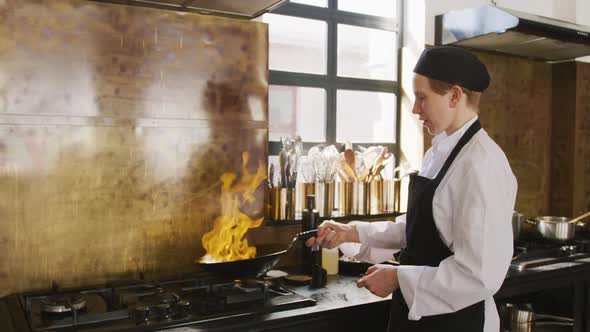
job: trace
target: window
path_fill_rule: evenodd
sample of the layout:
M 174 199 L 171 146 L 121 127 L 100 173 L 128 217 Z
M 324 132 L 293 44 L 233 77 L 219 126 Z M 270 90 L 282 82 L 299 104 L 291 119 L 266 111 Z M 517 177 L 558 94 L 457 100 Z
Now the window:
M 300 135 L 306 148 L 319 143 L 333 144 L 348 142 L 364 145 L 387 145 L 390 151 L 397 151 L 399 114 L 399 59 L 398 54 L 401 43 L 401 0 L 292 0 L 271 13 L 263 15 L 261 20 L 269 24 L 269 114 L 269 153 L 275 156 L 280 150 L 280 138 Z

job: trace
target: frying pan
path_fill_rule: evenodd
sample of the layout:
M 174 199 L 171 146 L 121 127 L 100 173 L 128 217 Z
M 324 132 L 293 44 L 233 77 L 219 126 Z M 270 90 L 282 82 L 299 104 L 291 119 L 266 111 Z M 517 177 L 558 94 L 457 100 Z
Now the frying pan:
M 283 245 L 275 244 L 261 245 L 257 246 L 257 255 L 255 258 L 225 262 L 215 262 L 213 263 L 199 262 L 199 266 L 203 269 L 207 271 L 226 276 L 237 277 L 259 277 L 263 275 L 277 264 L 283 254 L 289 251 L 296 241 L 301 240 L 306 240 L 318 234 L 316 229 L 296 234 L 292 241 L 286 249 Z

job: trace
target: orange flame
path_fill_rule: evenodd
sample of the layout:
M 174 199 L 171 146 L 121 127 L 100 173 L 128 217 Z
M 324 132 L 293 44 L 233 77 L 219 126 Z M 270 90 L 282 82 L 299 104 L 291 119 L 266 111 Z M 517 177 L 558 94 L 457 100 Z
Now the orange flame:
M 263 218 L 256 219 L 252 219 L 240 210 L 242 200 L 249 203 L 254 202 L 255 198 L 253 194 L 259 186 L 266 178 L 266 171 L 263 162 L 259 161 L 257 172 L 251 175 L 247 168 L 249 156 L 248 152 L 242 152 L 242 177 L 236 182 L 238 176 L 234 173 L 224 173 L 220 178 L 222 182 L 221 193 L 221 215 L 215 219 L 213 229 L 207 233 L 202 238 L 202 244 L 206 251 L 206 255 L 201 258 L 199 262 L 210 263 L 239 260 L 252 258 L 256 256 L 256 247 L 248 245 L 245 235 L 248 229 L 258 227 L 262 224 Z

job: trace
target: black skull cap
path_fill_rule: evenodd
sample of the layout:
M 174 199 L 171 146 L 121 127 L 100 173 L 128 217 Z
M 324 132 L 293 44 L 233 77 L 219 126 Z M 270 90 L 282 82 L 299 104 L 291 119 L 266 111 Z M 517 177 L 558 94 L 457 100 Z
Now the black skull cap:
M 490 85 L 490 77 L 486 67 L 475 55 L 462 48 L 447 46 L 438 46 L 440 47 L 429 48 L 424 50 L 414 68 L 414 72 L 430 78 L 458 85 L 467 89 L 478 92 L 482 92 Z

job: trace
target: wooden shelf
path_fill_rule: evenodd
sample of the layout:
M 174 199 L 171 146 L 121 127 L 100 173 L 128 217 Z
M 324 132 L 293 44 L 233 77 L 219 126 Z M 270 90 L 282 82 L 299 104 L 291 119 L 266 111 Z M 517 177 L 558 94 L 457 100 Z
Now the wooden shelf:
M 396 217 L 405 213 L 395 212 L 393 213 L 389 213 L 370 215 L 353 215 L 338 217 L 320 217 L 320 222 L 326 220 L 330 219 L 336 221 L 343 222 L 347 222 L 355 220 L 365 221 L 380 220 L 392 220 Z M 301 225 L 301 219 L 296 219 L 294 220 L 282 220 L 278 221 L 272 220 L 266 220 L 265 223 L 266 226 L 278 226 Z

